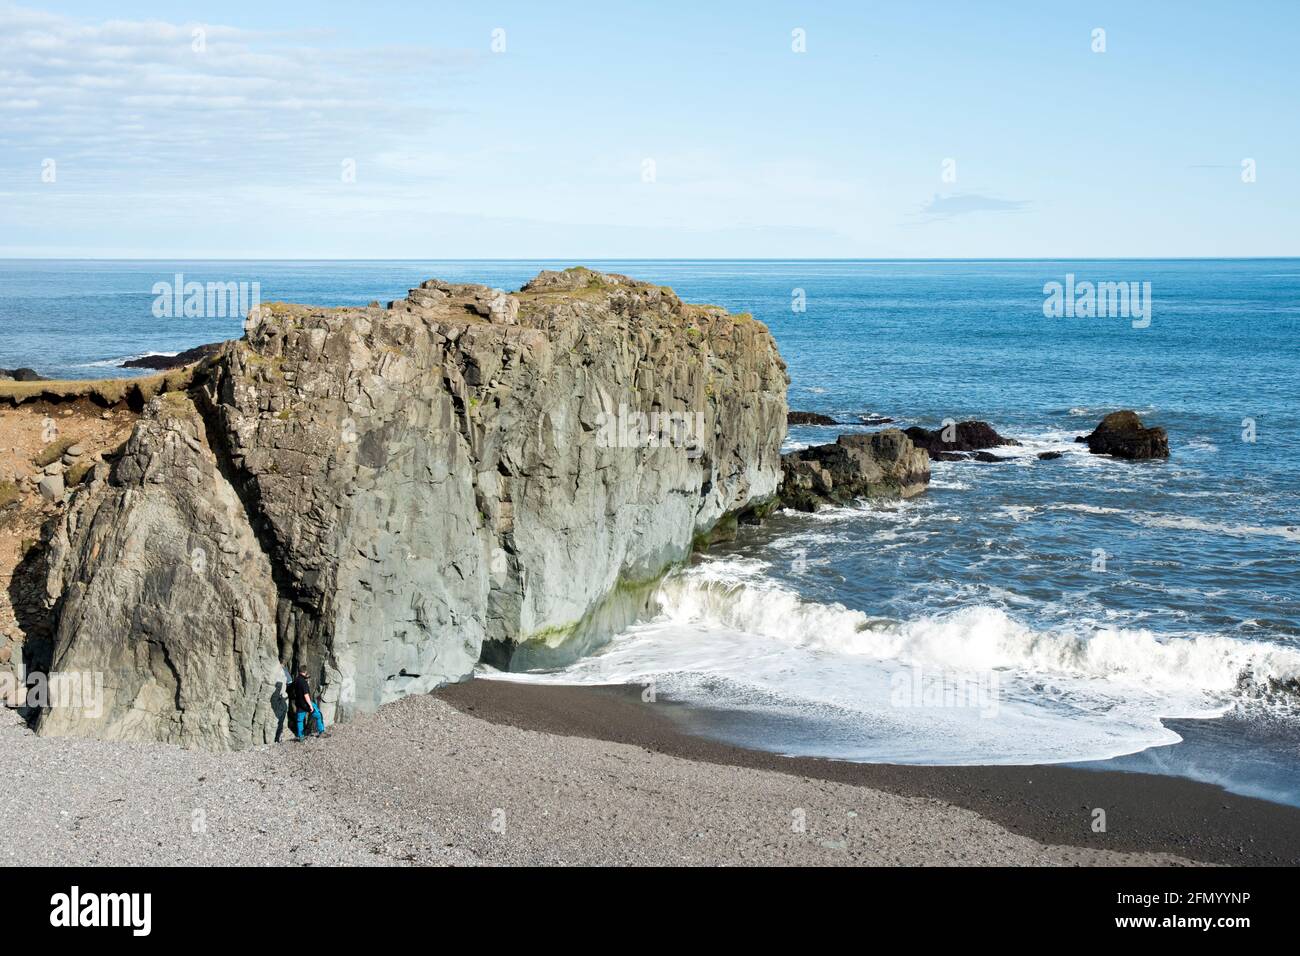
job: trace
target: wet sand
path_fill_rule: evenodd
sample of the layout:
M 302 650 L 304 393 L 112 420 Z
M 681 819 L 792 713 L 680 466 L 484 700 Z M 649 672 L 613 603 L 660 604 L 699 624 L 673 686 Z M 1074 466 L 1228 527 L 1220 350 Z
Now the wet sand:
M 972 811 L 1012 832 L 1043 844 L 1138 853 L 1166 853 L 1205 863 L 1248 865 L 1300 865 L 1300 809 L 1229 793 L 1214 785 L 1169 776 L 1047 765 L 1031 766 L 939 767 L 872 764 L 784 756 L 732 746 L 691 733 L 691 708 L 663 701 L 643 703 L 639 687 L 543 686 L 477 678 L 436 692 L 436 696 L 464 712 L 491 722 L 534 731 L 628 744 L 656 753 L 700 762 L 783 773 L 809 779 L 862 787 L 910 798 L 930 798 Z M 1106 833 L 1093 832 L 1094 809 L 1105 809 Z

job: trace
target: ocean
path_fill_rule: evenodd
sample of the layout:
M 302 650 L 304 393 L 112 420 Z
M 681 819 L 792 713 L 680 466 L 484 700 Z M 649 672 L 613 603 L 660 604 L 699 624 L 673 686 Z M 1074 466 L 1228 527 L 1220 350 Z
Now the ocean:
M 1300 806 L 1300 477 L 1292 457 L 1300 443 L 1296 384 L 1300 363 L 1300 260 L 874 261 L 652 261 L 583 262 L 673 287 L 685 299 L 750 312 L 770 327 L 790 368 L 790 408 L 829 414 L 848 425 L 791 428 L 787 448 L 832 440 L 842 431 L 871 430 L 863 416 L 937 428 L 946 420 L 981 419 L 1023 444 L 997 450 L 1007 463 L 935 462 L 930 491 L 904 502 L 869 502 L 808 516 L 783 514 L 672 574 L 659 591 L 660 612 L 569 667 L 546 673 L 489 676 L 544 682 L 643 684 L 648 696 L 686 703 L 692 730 L 734 743 L 792 754 L 919 764 L 1070 764 L 1183 775 Z M 261 299 L 343 305 L 392 300 L 430 276 L 515 290 L 540 270 L 568 262 L 165 262 L 0 260 L 0 368 L 30 366 L 48 377 L 120 376 L 122 359 L 239 336 L 241 318 L 156 317 L 156 282 L 258 282 Z M 1169 431 L 1169 461 L 1126 462 L 1096 457 L 1075 441 L 1109 412 L 1127 407 Z M 1150 310 L 1140 315 L 1052 315 L 1046 285 L 1088 283 L 1124 283 Z

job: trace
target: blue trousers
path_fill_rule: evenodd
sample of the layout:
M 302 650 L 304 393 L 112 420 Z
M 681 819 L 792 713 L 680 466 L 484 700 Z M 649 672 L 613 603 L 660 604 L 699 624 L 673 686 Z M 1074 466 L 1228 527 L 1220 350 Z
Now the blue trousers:
M 296 722 L 295 733 L 298 738 L 302 738 L 304 735 L 305 724 L 307 715 L 306 711 L 299 709 L 296 715 Z M 316 723 L 316 729 L 318 733 L 324 733 L 326 725 L 323 717 L 317 704 L 313 701 L 312 708 L 312 714 Z

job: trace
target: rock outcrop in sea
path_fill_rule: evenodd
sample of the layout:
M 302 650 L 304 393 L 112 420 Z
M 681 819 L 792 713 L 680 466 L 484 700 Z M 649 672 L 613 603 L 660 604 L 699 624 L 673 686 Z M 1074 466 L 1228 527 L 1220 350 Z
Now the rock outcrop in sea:
M 332 720 L 466 676 L 481 658 L 516 668 L 567 657 L 588 649 L 646 610 L 656 583 L 700 538 L 773 507 L 783 469 L 779 450 L 786 429 L 786 370 L 767 327 L 747 316 L 682 302 L 670 289 L 583 269 L 543 273 L 516 293 L 431 280 L 388 307 L 335 309 L 264 303 L 249 316 L 245 336 L 206 359 L 188 389 L 153 397 L 120 457 L 95 466 L 56 523 L 48 548 L 47 598 L 53 616 L 52 670 L 103 674 L 103 713 L 55 707 L 39 717 L 39 732 L 155 740 L 223 750 L 271 741 L 277 728 L 273 702 L 284 665 L 305 664 Z M 896 476 L 910 487 L 914 462 Z
M 969 453 L 1000 446 L 1018 446 L 1021 442 L 1004 437 L 986 422 L 970 420 L 931 430 L 916 426 L 906 428 L 905 433 L 917 447 L 924 449 L 932 460 L 963 460 L 969 457 Z
M 830 504 L 844 504 L 860 497 L 909 497 L 925 490 L 930 480 L 930 458 L 899 429 L 887 429 L 872 433 L 839 435 L 837 442 L 809 447 L 783 455 L 783 478 L 780 495 L 782 504 L 795 510 L 814 512 Z
M 180 352 L 174 355 L 152 354 L 126 360 L 120 364 L 122 368 L 147 369 L 159 371 L 177 369 L 196 363 L 218 352 L 222 343 L 215 343 L 195 347 Z
M 787 424 L 792 426 L 813 425 L 822 426 L 839 424 L 836 419 L 821 413 L 791 410 L 787 414 Z
M 1164 427 L 1146 427 L 1135 411 L 1125 410 L 1107 414 L 1089 436 L 1081 436 L 1078 440 L 1087 444 L 1091 453 L 1136 460 L 1169 457 L 1168 437 Z
M 37 382 L 46 380 L 43 376 L 39 375 L 35 370 L 27 367 L 12 369 L 0 369 L 0 381 Z

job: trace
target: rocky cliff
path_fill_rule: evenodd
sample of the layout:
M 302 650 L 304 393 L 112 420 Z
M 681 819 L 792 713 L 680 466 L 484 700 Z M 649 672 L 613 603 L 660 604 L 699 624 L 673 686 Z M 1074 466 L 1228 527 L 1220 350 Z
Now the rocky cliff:
M 768 329 L 748 316 L 682 303 L 670 289 L 577 268 L 539 276 L 515 294 L 430 280 L 387 308 L 341 309 L 265 304 L 249 316 L 245 337 L 216 353 L 188 391 L 154 398 L 120 457 L 97 468 L 64 511 L 51 540 L 47 589 L 55 623 L 53 670 L 104 673 L 104 713 L 95 717 L 64 707 L 43 713 L 39 731 L 169 741 L 221 749 L 272 740 L 280 666 L 306 663 L 333 720 L 466 676 L 481 656 L 501 665 L 526 666 L 580 653 L 646 609 L 655 582 L 703 536 L 770 505 L 780 482 L 788 378 Z

